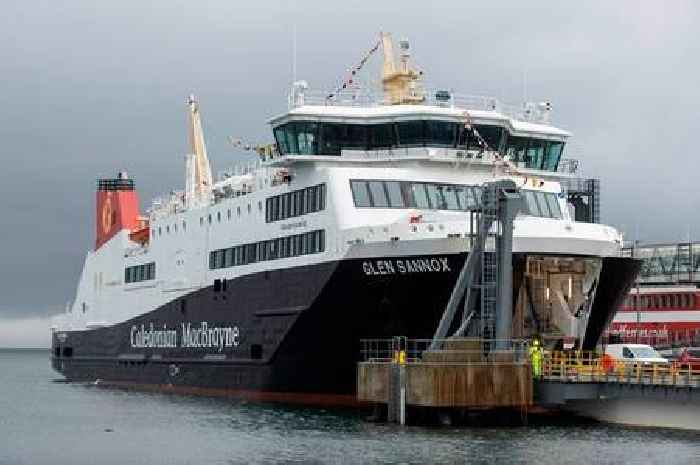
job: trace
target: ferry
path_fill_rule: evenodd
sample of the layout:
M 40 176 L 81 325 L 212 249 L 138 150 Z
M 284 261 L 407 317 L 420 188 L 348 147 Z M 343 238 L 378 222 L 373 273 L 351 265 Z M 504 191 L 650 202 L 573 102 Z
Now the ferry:
M 525 200 L 514 222 L 513 259 L 513 336 L 540 336 L 552 346 L 568 339 L 584 350 L 594 348 L 629 289 L 640 266 L 636 260 L 621 255 L 622 236 L 614 227 L 578 220 L 576 206 L 562 186 L 576 175 L 562 171 L 562 156 L 571 133 L 550 123 L 551 103 L 541 102 L 512 107 L 491 98 L 463 96 L 448 90 L 427 90 L 423 73 L 414 66 L 408 41 L 400 41 L 397 54 L 390 34 L 382 33 L 374 46 L 334 91 L 317 93 L 303 81 L 293 83 L 286 111 L 268 120 L 275 143 L 252 147 L 260 158 L 253 164 L 234 168 L 214 178 L 207 154 L 199 104 L 193 96 L 188 100 L 190 153 L 186 158 L 184 189 L 155 200 L 142 212 L 134 178 L 125 173 L 97 181 L 94 248 L 88 250 L 74 299 L 52 324 L 52 367 L 68 380 L 180 392 L 231 395 L 267 400 L 323 404 L 354 403 L 355 379 L 361 339 L 397 336 L 432 338 L 471 246 L 470 214 L 478 210 L 483 183 L 496 180 L 513 180 Z M 382 56 L 381 90 L 375 91 L 357 83 L 362 66 L 374 54 Z
M 698 345 L 700 341 L 700 291 L 696 286 L 682 285 L 671 286 L 646 286 L 632 289 L 627 297 L 623 302 L 609 329 L 609 335 L 628 343 L 638 342 L 661 348 Z

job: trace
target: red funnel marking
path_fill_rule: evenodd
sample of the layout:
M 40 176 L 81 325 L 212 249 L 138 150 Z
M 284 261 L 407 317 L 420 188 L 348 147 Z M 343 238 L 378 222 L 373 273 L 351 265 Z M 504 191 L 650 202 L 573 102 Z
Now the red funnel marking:
M 139 228 L 139 201 L 132 179 L 103 179 L 98 181 L 98 189 L 96 195 L 96 250 L 120 231 L 124 229 L 131 231 Z

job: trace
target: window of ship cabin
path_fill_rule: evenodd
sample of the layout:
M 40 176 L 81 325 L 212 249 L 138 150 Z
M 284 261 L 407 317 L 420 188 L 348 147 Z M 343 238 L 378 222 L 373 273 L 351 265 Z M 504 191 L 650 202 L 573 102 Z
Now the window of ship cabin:
M 449 185 L 441 186 L 444 201 L 446 209 L 451 210 L 461 210 L 460 197 L 459 193 L 465 189 L 461 187 Z
M 353 194 L 354 202 L 357 207 L 369 207 L 371 206 L 367 182 L 363 181 L 351 181 L 351 189 Z
M 394 208 L 401 208 L 405 207 L 404 197 L 402 192 L 400 183 L 395 181 L 386 181 L 385 184 L 389 202 L 389 205 Z
M 386 193 L 384 189 L 384 183 L 380 181 L 369 181 L 368 184 L 371 197 L 372 206 L 381 208 L 389 206 L 389 202 Z
M 534 216 L 540 216 L 539 211 L 539 206 L 536 199 L 534 191 L 524 190 L 523 193 L 525 197 L 525 200 L 529 213 Z
M 443 210 L 447 209 L 446 202 L 444 201 L 442 189 L 443 189 L 443 186 L 434 184 L 425 184 L 430 204 L 433 209 Z
M 551 171 L 556 171 L 563 151 L 564 146 L 563 142 L 515 136 L 506 136 L 505 153 L 506 158 L 520 166 L 527 168 Z
M 549 207 L 550 213 L 552 218 L 561 219 L 562 215 L 559 203 L 556 194 L 549 193 L 543 194 Z
M 423 209 L 429 209 L 431 208 L 427 191 L 426 192 L 425 184 L 419 183 L 411 183 L 411 191 L 416 208 Z

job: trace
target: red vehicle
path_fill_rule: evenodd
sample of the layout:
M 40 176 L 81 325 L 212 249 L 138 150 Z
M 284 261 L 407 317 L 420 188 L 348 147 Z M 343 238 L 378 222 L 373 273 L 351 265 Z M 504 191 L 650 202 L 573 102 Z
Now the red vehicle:
M 683 349 L 677 361 L 681 368 L 685 368 L 689 367 L 693 370 L 700 371 L 700 347 L 689 347 L 684 349 Z

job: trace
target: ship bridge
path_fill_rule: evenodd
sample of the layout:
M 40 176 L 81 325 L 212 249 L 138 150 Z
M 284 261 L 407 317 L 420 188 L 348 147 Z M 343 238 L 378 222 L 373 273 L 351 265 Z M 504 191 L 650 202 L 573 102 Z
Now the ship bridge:
M 397 158 L 422 152 L 453 157 L 505 161 L 520 169 L 548 172 L 557 172 L 566 141 L 570 133 L 541 122 L 517 120 L 500 111 L 496 103 L 486 104 L 490 99 L 476 96 L 462 101 L 451 101 L 440 105 L 435 102 L 407 105 L 360 104 L 351 100 L 324 104 L 314 93 L 308 100 L 305 92 L 292 99 L 297 103 L 286 113 L 270 120 L 280 156 L 312 155 L 329 156 L 351 155 L 355 152 L 386 152 Z

